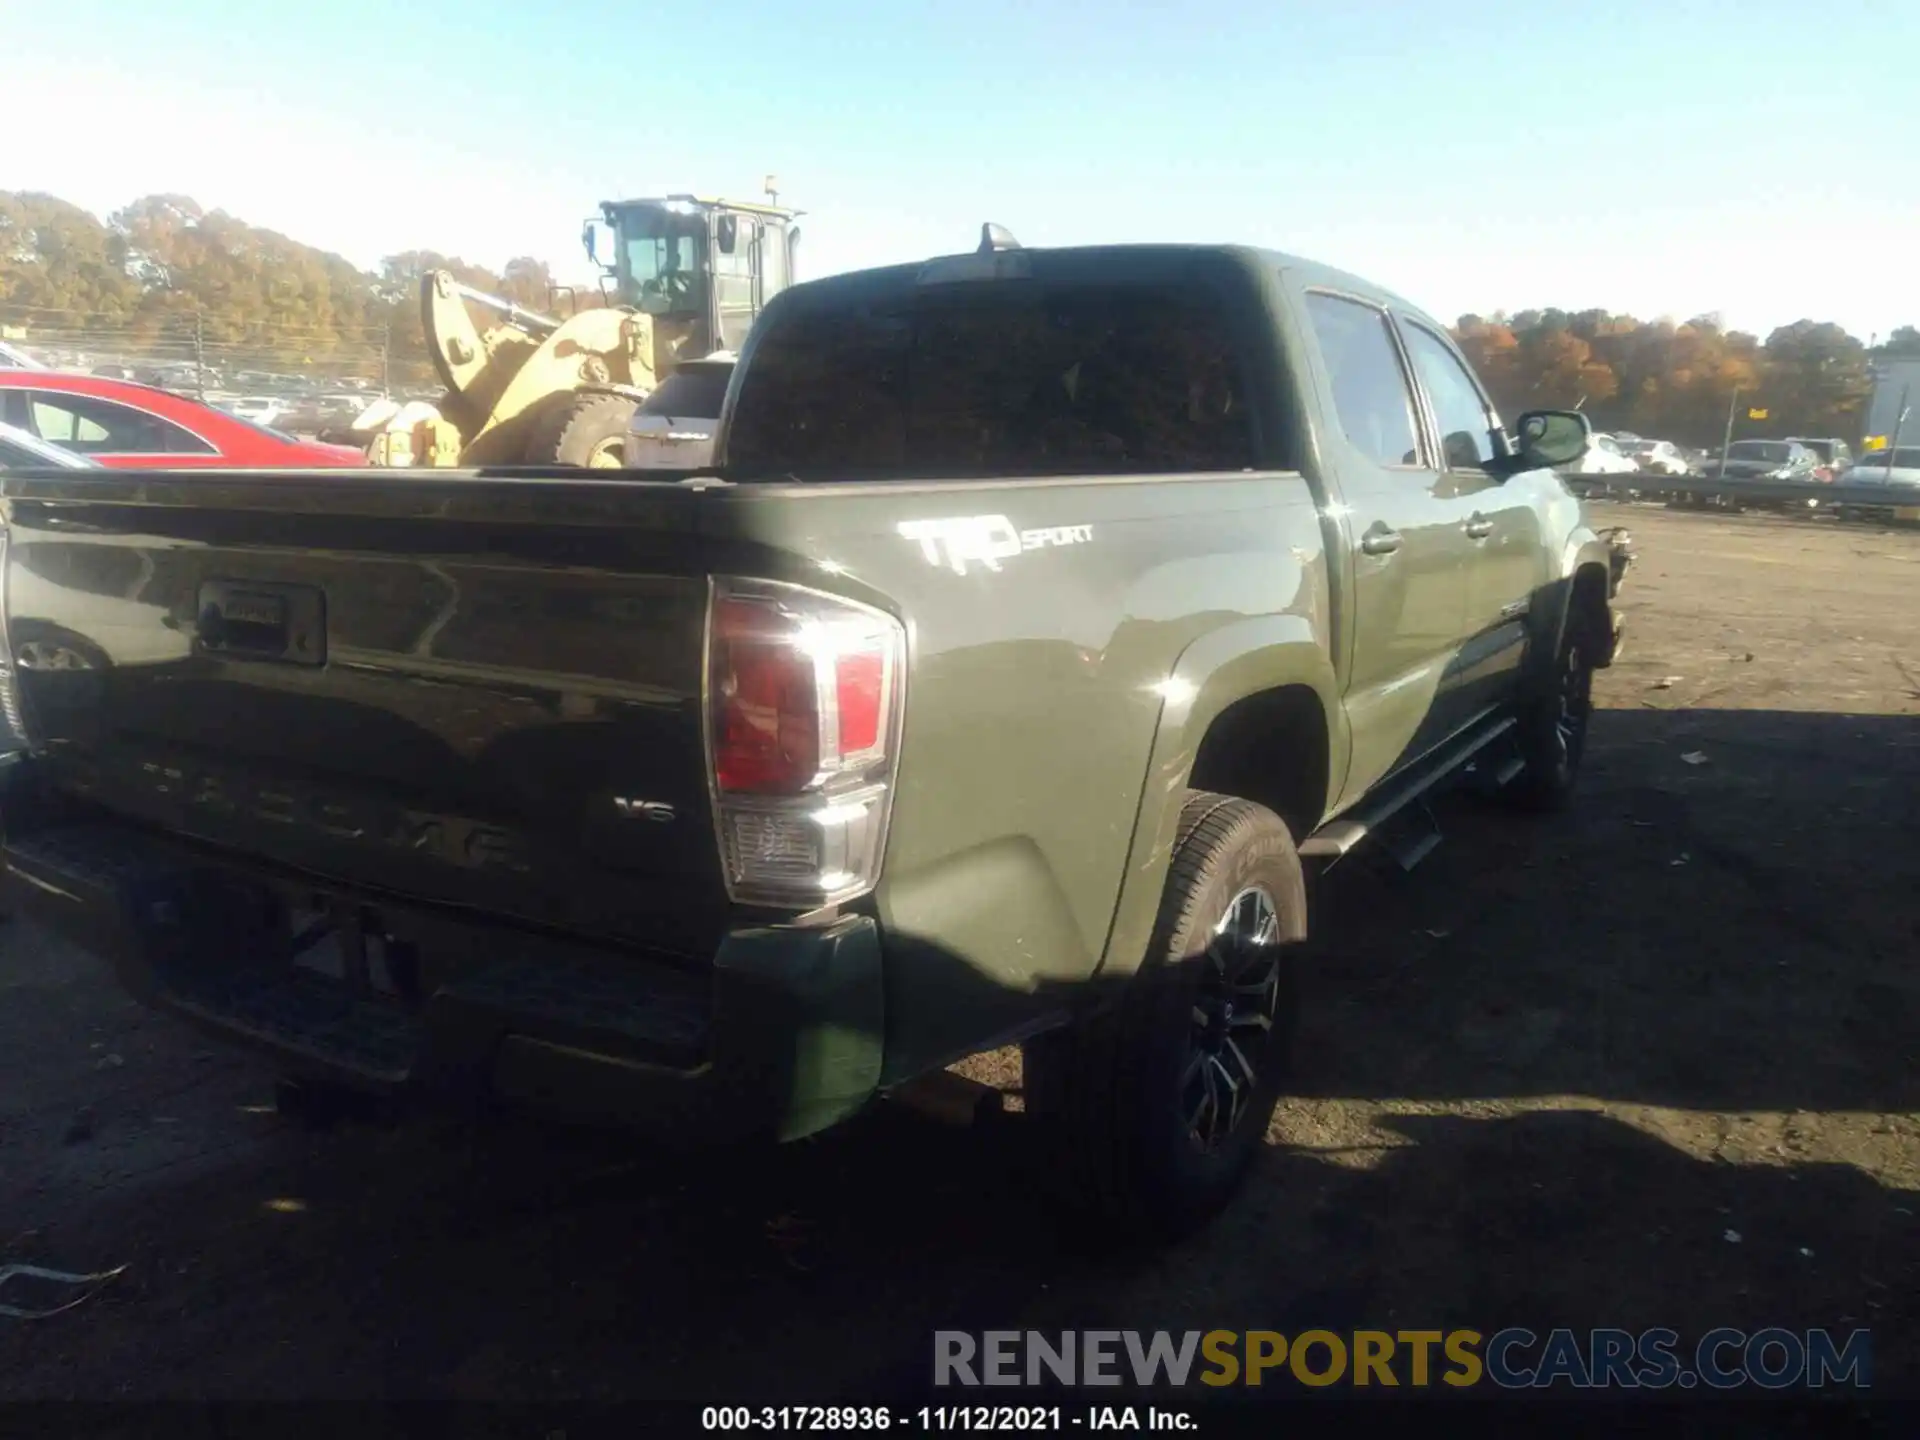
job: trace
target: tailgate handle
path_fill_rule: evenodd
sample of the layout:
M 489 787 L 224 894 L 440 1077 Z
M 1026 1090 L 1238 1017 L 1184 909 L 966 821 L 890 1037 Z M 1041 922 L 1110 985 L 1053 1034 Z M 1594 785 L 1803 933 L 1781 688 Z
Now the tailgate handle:
M 197 605 L 198 647 L 206 652 L 240 658 L 312 665 L 325 663 L 324 593 L 316 587 L 254 582 L 211 580 L 201 585 Z

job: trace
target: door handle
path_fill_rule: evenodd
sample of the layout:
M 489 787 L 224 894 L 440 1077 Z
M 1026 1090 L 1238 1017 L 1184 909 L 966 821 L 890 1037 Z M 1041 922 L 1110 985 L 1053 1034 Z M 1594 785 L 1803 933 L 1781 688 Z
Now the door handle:
M 1465 533 L 1468 537 L 1476 540 L 1485 538 L 1492 533 L 1495 527 L 1494 522 L 1482 516 L 1476 514 L 1466 522 L 1463 527 Z
M 1403 537 L 1397 532 L 1387 529 L 1379 529 L 1370 532 L 1363 536 L 1360 547 L 1364 554 L 1378 556 L 1391 554 L 1399 549 L 1403 542 Z

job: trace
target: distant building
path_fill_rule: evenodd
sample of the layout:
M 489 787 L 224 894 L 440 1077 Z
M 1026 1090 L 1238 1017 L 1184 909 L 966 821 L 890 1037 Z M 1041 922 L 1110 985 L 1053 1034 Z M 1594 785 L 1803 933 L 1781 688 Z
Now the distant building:
M 1866 412 L 1865 447 L 1874 449 L 1892 443 L 1896 427 L 1900 433 L 1902 445 L 1920 443 L 1920 358 L 1879 361 L 1873 367 L 1874 390 Z M 1906 407 L 1904 423 L 1898 419 L 1903 402 Z

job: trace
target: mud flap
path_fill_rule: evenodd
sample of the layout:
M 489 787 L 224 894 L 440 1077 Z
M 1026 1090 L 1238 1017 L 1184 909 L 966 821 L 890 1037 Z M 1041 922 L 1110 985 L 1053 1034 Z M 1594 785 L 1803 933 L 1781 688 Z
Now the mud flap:
M 1602 656 L 1597 659 L 1595 668 L 1609 668 L 1617 661 L 1623 650 L 1626 618 L 1623 612 L 1616 609 L 1611 611 L 1611 620 L 1609 644 Z

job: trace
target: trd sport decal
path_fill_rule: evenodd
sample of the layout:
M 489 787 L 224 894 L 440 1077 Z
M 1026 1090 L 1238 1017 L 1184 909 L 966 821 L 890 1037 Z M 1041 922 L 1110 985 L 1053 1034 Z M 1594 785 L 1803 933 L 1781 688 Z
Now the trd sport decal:
M 998 573 L 1002 562 L 1030 550 L 1091 542 L 1093 533 L 1090 524 L 1018 530 L 1005 515 L 978 516 L 902 521 L 897 528 L 903 538 L 920 543 L 924 557 L 933 565 L 948 564 L 956 575 L 965 575 L 971 562 Z

